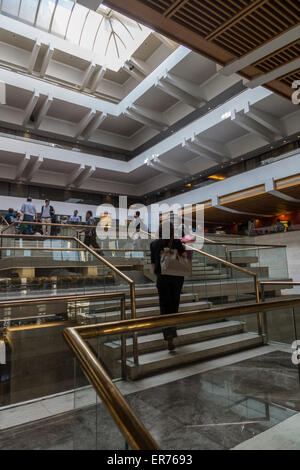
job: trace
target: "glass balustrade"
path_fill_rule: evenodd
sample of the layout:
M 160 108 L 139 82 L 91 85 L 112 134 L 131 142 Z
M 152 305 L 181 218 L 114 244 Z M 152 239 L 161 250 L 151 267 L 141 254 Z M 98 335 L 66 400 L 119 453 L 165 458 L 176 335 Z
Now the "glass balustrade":
M 131 410 L 161 449 L 168 450 L 210 450 L 239 448 L 243 443 L 285 420 L 294 416 L 300 411 L 299 392 L 299 366 L 292 361 L 291 343 L 299 338 L 300 326 L 299 297 L 298 304 L 282 308 L 265 306 L 264 334 L 268 335 L 268 342 L 259 333 L 257 327 L 257 312 L 250 314 L 247 306 L 224 310 L 223 314 L 216 309 L 209 319 L 209 314 L 192 319 L 173 321 L 173 326 L 177 326 L 177 336 L 174 340 L 176 348 L 174 353 L 170 353 L 163 338 L 163 326 L 155 327 L 155 323 L 140 321 L 132 330 L 139 330 L 139 365 L 135 364 L 132 352 L 132 333 L 126 333 L 126 368 L 129 381 L 115 381 L 115 385 L 125 399 Z M 95 394 L 95 389 L 86 381 L 84 408 L 80 406 L 81 390 L 76 391 L 79 395 L 75 413 L 84 413 L 84 418 L 79 421 L 74 432 L 77 437 L 83 432 L 83 425 L 91 437 L 83 442 L 74 438 L 74 448 L 113 449 L 123 449 L 124 442 L 116 423 L 108 414 L 108 409 Z M 105 356 L 110 349 L 110 357 L 115 357 L 116 364 L 120 365 L 120 339 L 112 329 L 110 337 L 103 333 L 98 338 L 99 348 L 93 349 L 100 364 L 105 365 Z M 200 366 L 210 358 L 214 358 L 214 367 Z M 113 366 L 104 367 L 113 381 Z M 231 355 L 238 351 L 236 358 Z M 223 358 L 230 353 L 228 360 Z

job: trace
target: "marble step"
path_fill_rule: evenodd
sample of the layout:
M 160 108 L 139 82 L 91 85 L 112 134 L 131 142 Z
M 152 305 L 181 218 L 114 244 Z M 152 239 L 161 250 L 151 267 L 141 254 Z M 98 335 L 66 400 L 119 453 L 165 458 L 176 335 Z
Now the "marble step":
M 222 322 L 199 325 L 188 327 L 182 327 L 177 329 L 177 337 L 173 340 L 177 347 L 178 346 L 195 343 L 201 341 L 241 333 L 244 331 L 244 325 L 242 322 L 232 321 L 220 321 Z M 138 346 L 139 354 L 147 353 L 166 349 L 166 342 L 161 331 L 150 334 L 139 335 L 138 340 Z M 101 347 L 102 351 L 101 357 L 105 357 L 110 358 L 111 361 L 121 359 L 121 342 L 119 338 L 115 340 L 108 343 L 104 343 Z M 127 338 L 126 342 L 127 348 L 127 355 L 132 355 L 132 338 Z
M 139 365 L 135 365 L 132 357 L 127 359 L 127 365 L 128 377 L 133 380 L 137 379 L 141 377 L 157 373 L 172 368 L 177 367 L 197 361 L 206 360 L 210 358 L 240 351 L 248 348 L 260 346 L 263 344 L 262 338 L 254 333 L 241 333 L 238 334 L 187 345 L 179 346 L 171 354 L 167 349 L 139 355 Z

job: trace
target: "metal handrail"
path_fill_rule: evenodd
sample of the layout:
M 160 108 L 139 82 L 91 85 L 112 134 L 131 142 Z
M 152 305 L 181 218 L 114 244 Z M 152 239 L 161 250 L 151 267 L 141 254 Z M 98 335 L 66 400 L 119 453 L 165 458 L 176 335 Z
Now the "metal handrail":
M 129 284 L 130 294 L 131 316 L 132 320 L 136 318 L 136 310 L 135 287 L 135 282 L 121 271 L 115 266 L 103 257 L 101 256 L 92 249 L 86 245 L 82 241 L 75 237 L 59 236 L 41 236 L 13 234 L 0 234 L 0 241 L 4 238 L 11 238 L 16 239 L 20 238 L 25 239 L 32 239 L 36 240 L 51 239 L 57 240 L 58 239 L 75 241 L 79 245 L 83 247 L 87 251 L 88 251 L 96 258 L 119 276 L 126 282 Z M 134 356 L 135 364 L 138 364 L 138 351 L 137 338 L 138 337 L 134 336 L 133 341 L 133 352 Z M 13 246 L 11 249 L 13 250 Z
M 290 286 L 288 287 L 295 286 L 300 286 L 300 282 L 294 281 L 286 281 L 274 280 L 271 280 L 267 281 L 259 281 L 260 295 L 261 301 L 264 302 L 265 300 L 265 290 L 264 286 Z
M 247 269 L 234 264 L 229 261 L 223 259 L 191 246 L 184 243 L 184 244 L 189 250 L 194 251 L 215 261 L 224 265 L 229 268 L 237 270 L 252 277 L 253 278 L 256 301 L 259 305 L 260 301 L 260 295 L 259 288 L 258 275 L 255 273 Z M 263 328 L 263 318 L 261 313 L 259 313 L 257 318 L 259 335 L 260 333 L 262 336 Z
M 78 301 L 91 300 L 96 300 L 100 298 L 106 300 L 116 297 L 121 297 L 125 296 L 124 292 L 110 292 L 108 293 L 96 293 L 77 295 L 79 294 L 73 295 L 52 296 L 46 297 L 34 297 L 18 300 L 8 300 L 0 301 L 0 308 L 12 307 L 17 306 L 23 306 L 35 304 L 56 302 L 63 301 L 70 301 L 74 300 Z
M 158 450 L 158 445 L 136 416 L 126 400 L 120 393 L 116 386 L 108 376 L 99 361 L 84 340 L 101 336 L 125 335 L 127 333 L 139 332 L 154 329 L 193 323 L 202 320 L 212 320 L 254 314 L 259 314 L 262 308 L 264 312 L 289 307 L 300 306 L 300 296 L 299 298 L 270 301 L 260 304 L 252 304 L 218 308 L 153 317 L 146 317 L 136 320 L 126 320 L 121 322 L 101 323 L 102 324 L 66 328 L 63 333 L 64 338 L 81 365 L 88 379 L 94 387 L 99 397 L 103 400 L 122 434 L 133 449 L 138 450 Z

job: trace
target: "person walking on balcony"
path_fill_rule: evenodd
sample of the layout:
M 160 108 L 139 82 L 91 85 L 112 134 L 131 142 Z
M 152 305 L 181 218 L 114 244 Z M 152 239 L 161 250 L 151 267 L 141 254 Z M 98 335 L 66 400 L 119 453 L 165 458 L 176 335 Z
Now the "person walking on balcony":
M 92 247 L 98 249 L 100 248 L 97 242 L 96 237 L 96 233 L 95 224 L 96 226 L 95 220 L 93 216 L 92 211 L 87 211 L 86 216 L 86 224 L 88 227 L 84 230 L 85 234 L 84 243 L 88 246 L 92 245 Z
M 180 275 L 174 275 L 162 274 L 162 268 L 161 263 L 162 259 L 162 255 L 168 252 L 177 252 L 178 257 L 185 257 L 185 248 L 180 240 L 174 238 L 174 227 L 172 223 L 170 223 L 169 228 L 165 226 L 170 222 L 165 222 L 160 224 L 158 235 L 157 239 L 150 244 L 152 268 L 157 278 L 157 283 L 156 283 L 159 296 L 160 312 L 161 315 L 165 315 L 174 313 L 178 313 L 181 292 L 184 280 L 184 276 Z M 177 335 L 176 327 L 163 328 L 164 339 L 168 342 L 168 347 L 169 351 L 173 351 L 175 347 L 173 340 Z M 169 238 L 167 239 L 163 238 L 168 231 L 169 231 Z
M 50 236 L 51 232 L 51 224 L 54 218 L 55 212 L 54 208 L 50 205 L 50 201 L 51 200 L 47 199 L 45 201 L 45 205 L 42 206 L 41 211 L 41 221 L 43 225 L 42 229 L 44 237 L 45 236 Z
M 23 216 L 23 222 L 32 222 L 36 220 L 37 216 L 37 212 L 35 207 L 33 203 L 32 202 L 32 198 L 28 197 L 26 202 L 24 203 L 23 204 L 21 208 L 21 212 Z M 26 224 L 25 234 L 27 235 L 31 235 L 33 231 L 33 229 L 32 225 L 28 224 Z

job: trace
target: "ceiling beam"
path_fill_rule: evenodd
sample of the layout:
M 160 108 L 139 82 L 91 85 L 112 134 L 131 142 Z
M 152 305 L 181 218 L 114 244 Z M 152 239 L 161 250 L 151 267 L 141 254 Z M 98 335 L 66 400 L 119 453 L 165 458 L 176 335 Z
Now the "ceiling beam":
M 224 159 L 218 155 L 199 146 L 194 142 L 188 141 L 190 140 L 185 140 L 182 144 L 183 148 L 199 156 L 200 157 L 210 161 L 216 163 L 220 164 L 224 162 Z
M 163 44 L 167 47 L 172 51 L 176 49 L 178 45 L 177 43 L 171 40 L 165 36 L 155 31 L 152 34 L 158 39 L 160 40 L 162 44 Z
M 276 197 L 289 202 L 293 202 L 299 204 L 300 202 L 300 200 L 298 199 L 283 193 L 280 191 L 276 189 L 276 184 L 273 178 L 271 178 L 267 180 L 265 184 L 265 190 L 270 194 Z
M 143 60 L 132 57 L 129 60 L 130 63 L 140 72 L 144 75 L 146 76 L 150 74 L 151 73 L 151 69 L 148 64 L 144 61 Z
M 74 181 L 73 186 L 77 188 L 81 187 L 94 173 L 95 171 L 95 167 L 93 166 L 86 166 L 84 170 L 81 173 L 78 178 Z
M 106 72 L 106 68 L 102 66 L 100 66 L 100 67 L 96 72 L 91 85 L 91 92 L 93 92 L 94 93 L 97 89 L 104 76 Z
M 72 172 L 71 172 L 70 176 L 68 176 L 66 184 L 66 187 L 69 188 L 73 185 L 76 180 L 84 170 L 85 169 L 85 165 L 81 164 L 79 166 L 78 164 Z
M 150 159 L 146 162 L 147 166 L 151 167 L 156 170 L 163 173 L 174 176 L 177 178 L 182 179 L 188 176 L 181 172 L 179 172 L 172 168 L 164 166 L 160 162 Z
M 284 137 L 286 133 L 283 125 L 280 119 L 264 111 L 257 109 L 253 106 L 248 105 L 245 110 L 245 114 L 255 121 L 263 126 L 276 135 L 281 136 L 279 137 Z
M 43 158 L 42 156 L 38 156 L 30 159 L 33 160 L 33 164 L 28 173 L 25 177 L 26 182 L 30 182 L 39 169 L 43 162 Z
M 29 153 L 25 153 L 22 157 L 21 161 L 17 167 L 15 177 L 15 181 L 23 180 L 24 178 L 23 179 L 24 172 L 25 172 L 30 161 L 30 155 Z
M 135 70 L 134 66 L 128 62 L 127 61 L 123 67 L 124 72 L 125 71 L 133 78 L 137 81 L 139 82 L 143 81 L 145 77 L 144 76 L 142 73 L 137 70 Z
M 200 86 L 195 83 L 177 76 L 172 73 L 168 72 L 163 78 L 169 83 L 175 86 L 181 90 L 197 99 L 204 103 L 205 99 L 201 96 L 200 95 Z
M 142 106 L 133 104 L 135 105 L 130 106 L 129 111 L 133 111 L 139 115 L 143 116 L 150 120 L 159 125 L 164 129 L 167 129 L 170 125 L 165 118 L 164 119 L 163 113 L 158 112 Z
M 23 121 L 23 126 L 27 126 L 27 125 L 37 103 L 40 95 L 39 94 L 36 90 L 35 90 L 30 99 L 28 103 L 24 112 Z
M 262 46 L 255 49 L 251 52 L 238 59 L 227 65 L 221 70 L 221 73 L 226 76 L 229 76 L 237 72 L 250 65 L 255 63 L 264 58 L 270 55 L 276 51 L 283 48 L 289 44 L 297 40 L 300 36 L 300 25 L 297 26 L 289 30 L 272 40 L 267 42 Z
M 41 46 L 41 42 L 38 40 L 36 40 L 33 48 L 31 53 L 27 69 L 28 73 L 32 74 L 35 66 L 37 57 L 39 53 Z
M 96 113 L 95 109 L 92 109 L 88 111 L 88 112 L 81 120 L 76 126 L 74 137 L 74 138 L 78 138 L 82 134 L 89 124 L 94 117 Z
M 96 66 L 95 63 L 91 62 L 85 71 L 84 74 L 82 83 L 80 87 L 80 90 L 83 90 L 88 87 L 87 86 L 92 75 Z
M 88 140 L 105 120 L 107 116 L 107 114 L 99 112 L 100 113 L 96 113 L 95 117 L 91 120 L 89 125 L 88 125 L 83 133 L 83 136 L 85 140 Z
M 54 53 L 54 48 L 49 44 L 47 48 L 47 50 L 44 56 L 40 72 L 40 76 L 43 77 L 46 75 L 47 71 L 49 65 L 51 60 Z
M 200 101 L 196 98 L 190 94 L 180 89 L 172 84 L 165 81 L 165 80 L 161 79 L 156 82 L 155 86 L 156 86 L 163 91 L 173 97 L 179 100 L 196 109 L 197 108 L 201 105 L 201 101 Z
M 236 113 L 234 110 L 231 114 L 231 121 L 240 127 L 249 132 L 257 135 L 269 143 L 273 143 L 276 139 L 276 135 L 264 126 L 257 121 L 244 114 Z
M 38 114 L 35 120 L 35 128 L 39 128 L 44 117 L 46 116 L 49 109 L 53 101 L 53 97 L 50 95 L 48 95 Z
M 198 146 L 222 158 L 223 162 L 230 159 L 230 154 L 225 144 L 216 141 L 208 138 L 193 134 L 195 136 L 191 139 L 193 143 L 194 143 Z
M 167 126 L 158 122 L 135 111 L 135 110 L 130 108 L 130 109 L 125 110 L 124 114 L 131 118 L 132 119 L 143 124 L 156 130 L 160 132 L 166 129 L 168 127 Z

